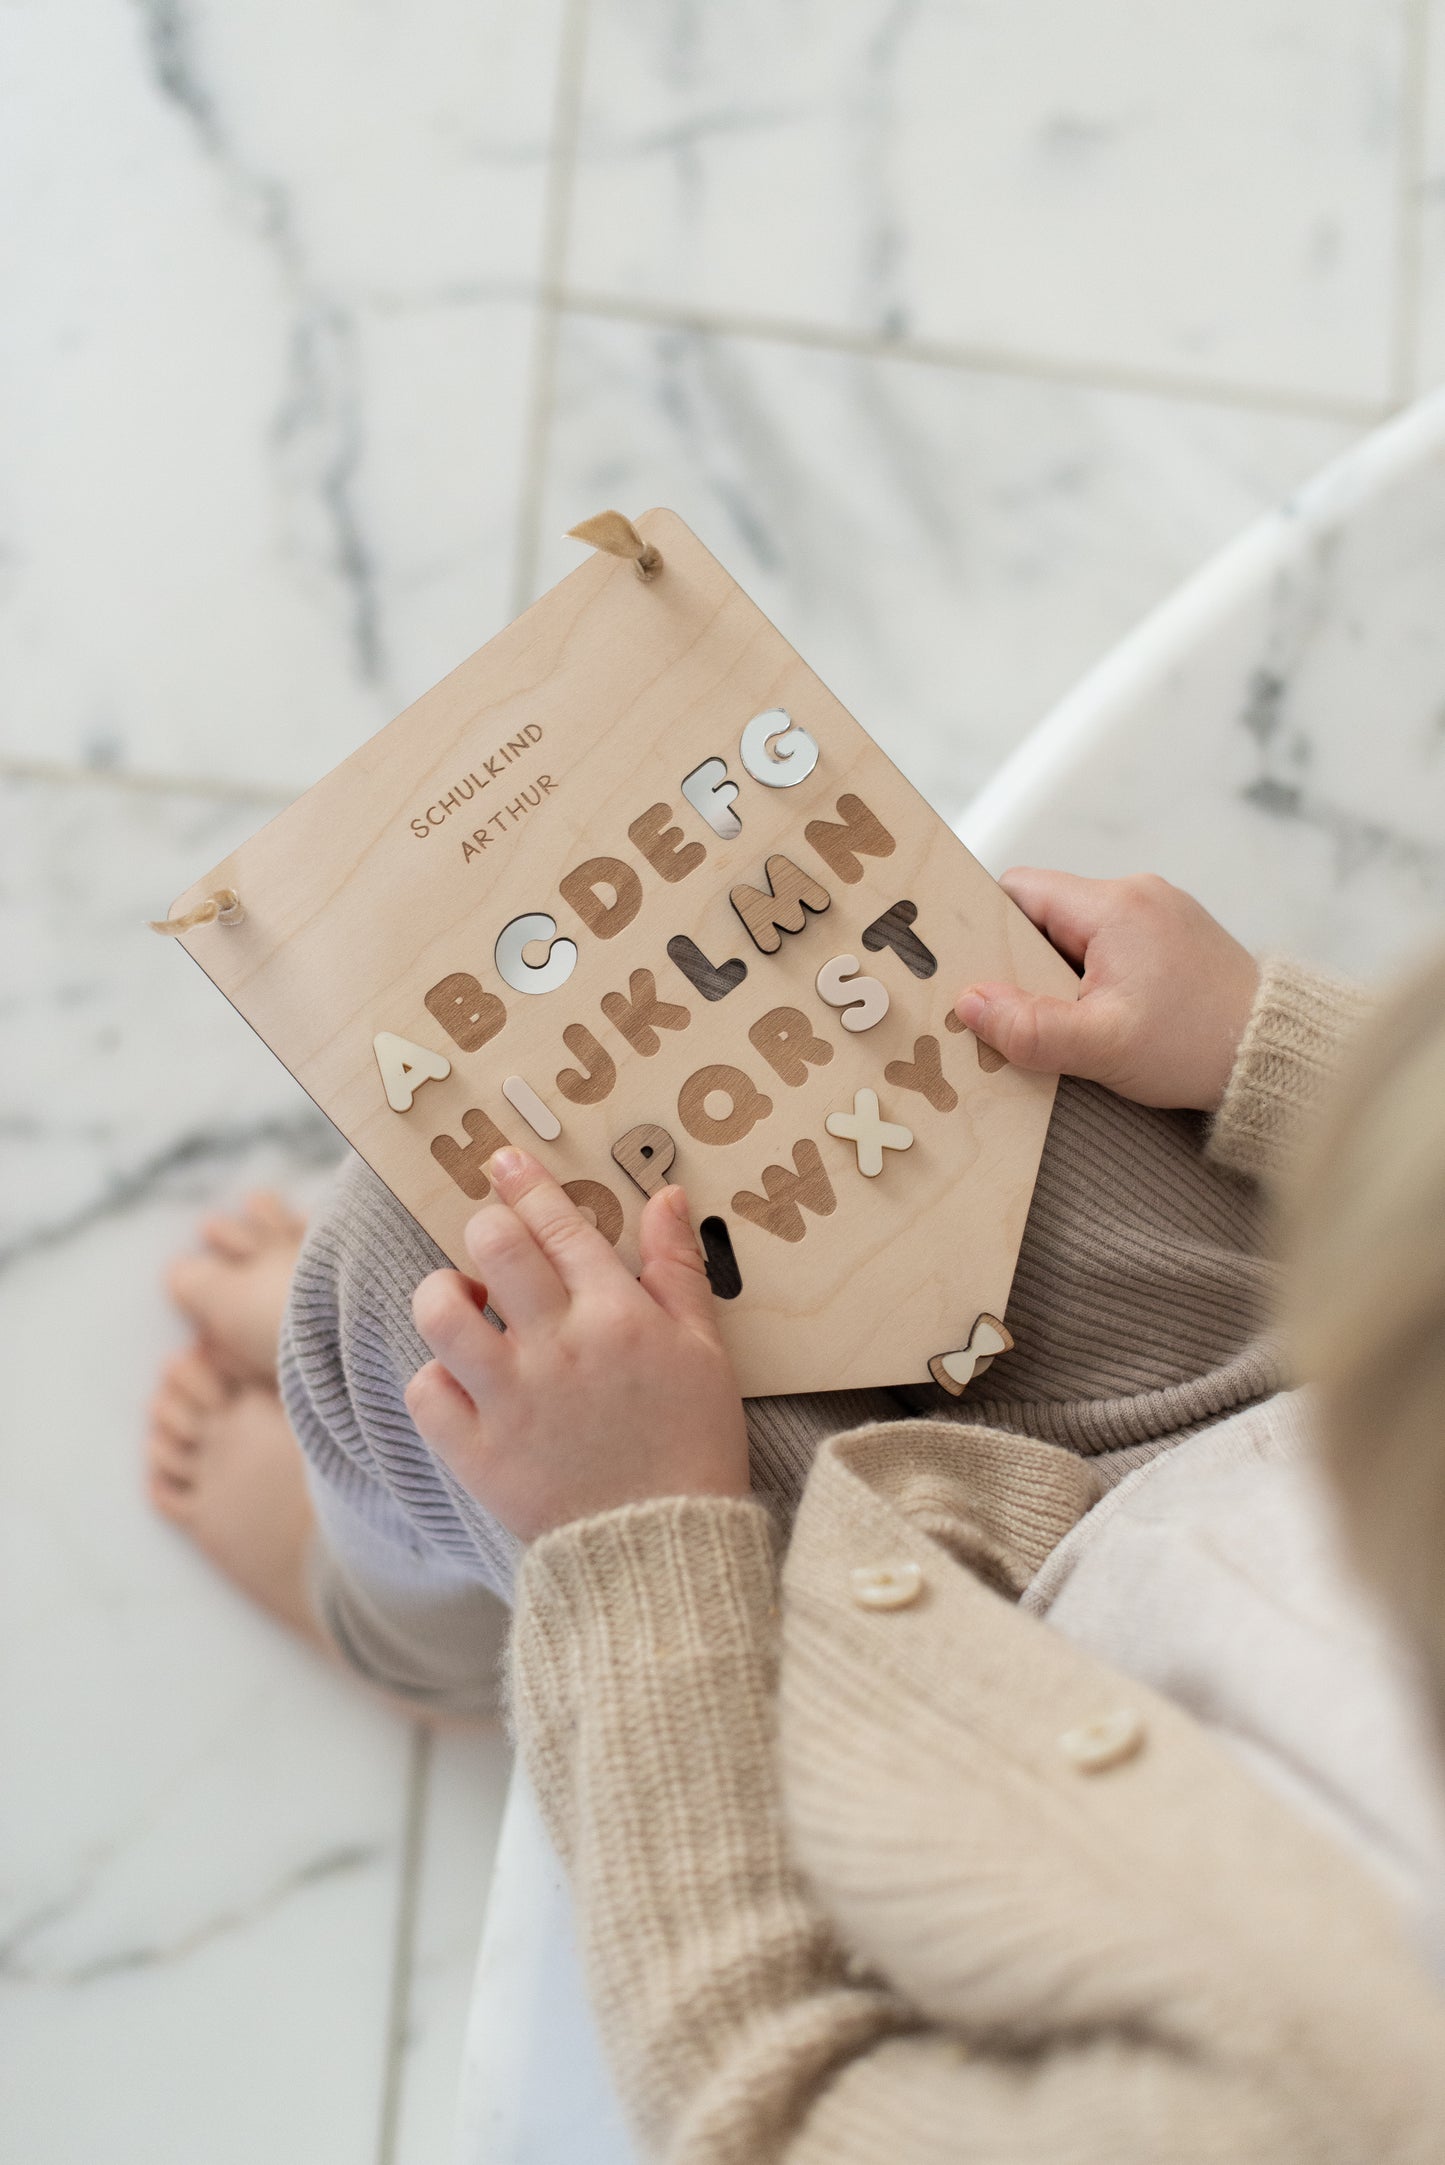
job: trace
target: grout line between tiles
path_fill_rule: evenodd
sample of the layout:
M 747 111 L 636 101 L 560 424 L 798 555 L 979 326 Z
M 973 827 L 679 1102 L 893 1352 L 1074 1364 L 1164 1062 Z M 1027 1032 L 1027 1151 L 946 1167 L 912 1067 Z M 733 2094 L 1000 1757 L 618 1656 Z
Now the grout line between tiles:
M 1397 204 L 1396 298 L 1392 376 L 1397 404 L 1407 403 L 1419 390 L 1424 230 L 1424 191 L 1426 182 L 1429 68 L 1429 0 L 1404 0 L 1400 145 Z
M 1392 399 L 1351 399 L 1257 384 L 1231 385 L 1208 377 L 1101 363 L 1055 360 L 1043 355 L 945 341 L 917 339 L 738 312 L 714 311 L 574 288 L 560 282 L 549 297 L 557 313 L 723 335 L 976 373 L 1028 378 L 1078 387 L 1374 426 L 1395 409 Z
M 378 2119 L 376 2165 L 394 2165 L 405 2079 L 404 2067 L 408 2044 L 409 2005 L 415 1965 L 415 1946 L 425 1818 L 429 1796 L 434 1734 L 425 1724 L 413 1724 L 409 1746 L 402 1852 L 387 2013 L 384 2077 Z
M 553 118 L 553 136 L 543 226 L 538 304 L 514 556 L 512 614 L 519 615 L 532 600 L 540 552 L 540 520 L 553 410 L 561 308 L 557 298 L 565 273 L 583 85 L 588 0 L 564 0 Z
M 163 774 L 18 759 L 0 755 L 0 779 L 72 786 L 97 786 L 143 795 L 193 795 L 216 801 L 253 804 L 266 808 L 284 808 L 299 792 L 296 786 L 239 783 L 216 778 Z

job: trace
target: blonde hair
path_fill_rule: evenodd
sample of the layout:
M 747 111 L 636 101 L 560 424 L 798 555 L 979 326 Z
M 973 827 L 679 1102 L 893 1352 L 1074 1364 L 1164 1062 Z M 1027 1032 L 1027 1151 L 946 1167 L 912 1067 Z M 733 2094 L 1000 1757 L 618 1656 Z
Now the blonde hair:
M 1358 1037 L 1290 1191 L 1285 1226 L 1287 1326 L 1301 1374 L 1317 1387 L 1324 1448 L 1344 1503 L 1348 1539 L 1362 1568 L 1390 1603 L 1423 1661 L 1439 1720 L 1445 1727 L 1445 954 L 1402 985 Z

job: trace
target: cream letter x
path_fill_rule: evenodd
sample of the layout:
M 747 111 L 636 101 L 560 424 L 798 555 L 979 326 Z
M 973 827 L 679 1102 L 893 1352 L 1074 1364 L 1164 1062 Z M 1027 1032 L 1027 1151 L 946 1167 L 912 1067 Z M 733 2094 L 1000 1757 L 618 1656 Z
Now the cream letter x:
M 880 1120 L 878 1095 L 871 1089 L 861 1088 L 855 1092 L 853 1113 L 831 1113 L 824 1122 L 829 1134 L 855 1142 L 858 1170 L 864 1176 L 875 1177 L 883 1170 L 883 1149 L 903 1150 L 911 1146 L 914 1138 L 908 1127 Z

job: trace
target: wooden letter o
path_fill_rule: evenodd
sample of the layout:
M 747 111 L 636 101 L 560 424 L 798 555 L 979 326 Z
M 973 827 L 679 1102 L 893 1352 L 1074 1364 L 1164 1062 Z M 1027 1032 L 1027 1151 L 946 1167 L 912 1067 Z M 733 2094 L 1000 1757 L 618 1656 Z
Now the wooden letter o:
M 603 1184 L 592 1179 L 580 1178 L 563 1183 L 563 1190 L 582 1213 L 591 1215 L 597 1229 L 614 1248 L 621 1235 L 624 1221 L 622 1208 L 612 1191 Z
M 686 1079 L 678 1096 L 678 1113 L 684 1127 L 698 1141 L 713 1145 L 726 1145 L 744 1138 L 759 1121 L 766 1119 L 772 1110 L 772 1101 L 758 1090 L 747 1075 L 733 1066 L 722 1064 L 706 1066 Z M 731 1100 L 729 1113 L 716 1119 L 705 1109 L 705 1100 L 715 1091 Z

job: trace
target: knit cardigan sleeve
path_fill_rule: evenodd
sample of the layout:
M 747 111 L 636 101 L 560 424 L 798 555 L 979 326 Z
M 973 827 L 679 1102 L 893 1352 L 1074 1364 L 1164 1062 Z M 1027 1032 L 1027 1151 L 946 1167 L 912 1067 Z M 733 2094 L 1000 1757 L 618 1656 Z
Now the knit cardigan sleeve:
M 1269 1182 L 1285 1171 L 1338 1063 L 1343 1044 L 1368 1014 L 1369 1000 L 1361 990 L 1338 978 L 1287 958 L 1266 959 L 1258 990 L 1209 1139 L 1210 1154 L 1235 1171 Z
M 1059 2038 L 1056 2049 L 976 2049 L 851 1959 L 789 1858 L 774 1733 L 779 1639 L 779 1584 L 773 1527 L 755 1501 L 692 1498 L 628 1507 L 559 1529 L 534 1545 L 522 1569 L 512 1644 L 512 1697 L 519 1745 L 573 1884 L 584 1968 L 611 2069 L 646 2156 L 686 2165 L 949 2165 L 964 2157 L 1029 2159 L 1031 2165 L 1234 2165 L 1301 2165 L 1311 2154 L 1256 2085 L 1237 2084 L 1189 2053 L 1125 2030 Z

